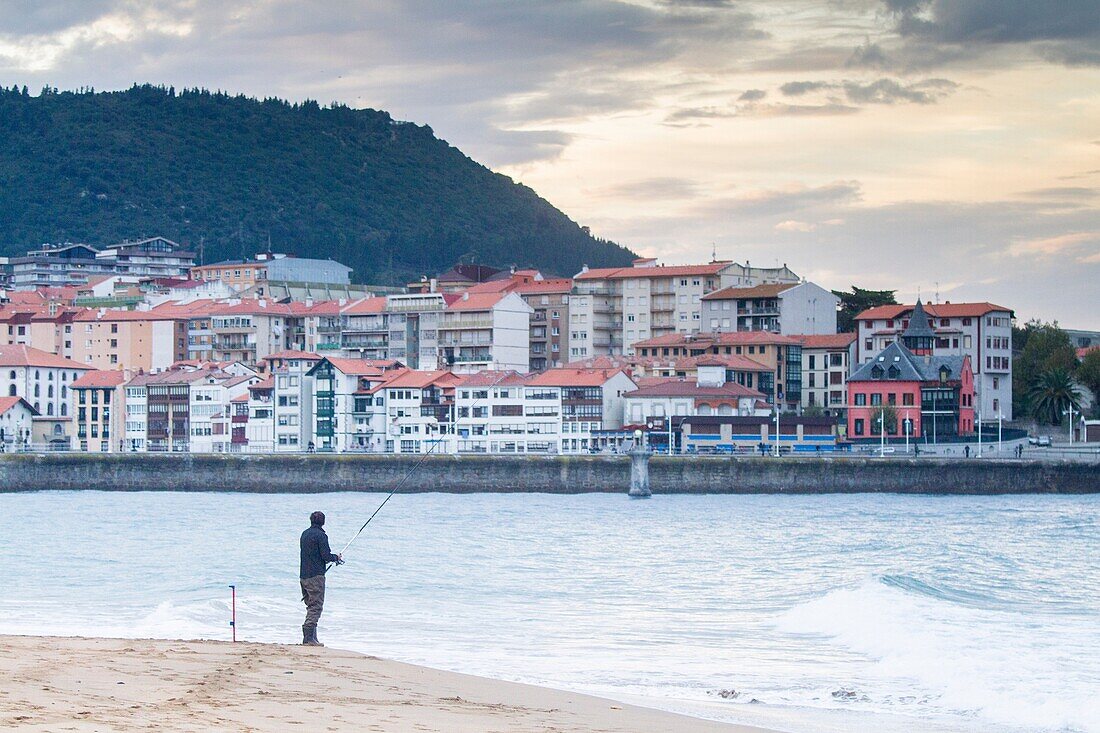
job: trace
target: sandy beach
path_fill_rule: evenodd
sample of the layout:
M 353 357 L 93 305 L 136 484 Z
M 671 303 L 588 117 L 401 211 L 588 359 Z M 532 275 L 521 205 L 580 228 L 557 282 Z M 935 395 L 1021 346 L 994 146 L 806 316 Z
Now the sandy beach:
M 762 729 L 709 722 L 577 694 L 435 670 L 330 648 L 244 643 L 6 636 L 0 638 L 0 729 L 24 731 L 317 731 L 436 731 L 452 733 L 598 731 L 602 733 L 664 733 L 670 731 L 696 731 L 702 733 L 765 733 Z

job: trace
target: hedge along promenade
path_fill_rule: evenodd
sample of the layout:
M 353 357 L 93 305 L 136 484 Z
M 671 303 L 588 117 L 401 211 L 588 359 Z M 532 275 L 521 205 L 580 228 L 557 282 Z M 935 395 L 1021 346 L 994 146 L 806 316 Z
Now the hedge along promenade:
M 330 455 L 197 455 L 41 453 L 0 455 L 0 492 L 55 490 L 143 491 L 204 491 L 266 493 L 316 493 L 334 491 L 390 492 L 423 457 L 423 462 L 402 488 L 405 493 L 541 492 L 550 493 L 626 492 L 629 488 L 630 460 L 627 456 L 459 456 Z M 651 490 L 656 494 L 823 493 L 918 493 L 943 494 L 1100 493 L 1100 469 L 1095 464 L 974 459 L 968 460 L 852 458 L 802 458 L 656 457 L 649 464 Z

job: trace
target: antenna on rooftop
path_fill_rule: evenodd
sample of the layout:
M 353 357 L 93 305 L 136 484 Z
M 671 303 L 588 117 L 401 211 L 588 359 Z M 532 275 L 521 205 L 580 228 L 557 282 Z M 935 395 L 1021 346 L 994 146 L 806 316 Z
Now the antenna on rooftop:
M 939 304 L 940 300 L 939 289 L 939 284 L 937 280 L 935 283 L 935 293 L 934 295 L 936 304 Z
M 716 244 L 712 242 L 712 258 L 711 262 L 717 262 L 716 245 Z

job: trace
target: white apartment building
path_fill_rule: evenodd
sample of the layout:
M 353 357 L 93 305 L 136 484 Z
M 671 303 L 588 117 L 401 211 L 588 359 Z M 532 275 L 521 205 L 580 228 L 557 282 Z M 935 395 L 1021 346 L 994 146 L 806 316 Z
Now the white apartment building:
M 734 382 L 727 382 L 725 366 L 717 362 L 713 364 L 702 362 L 698 365 L 696 380 L 669 379 L 639 387 L 625 395 L 624 420 L 633 425 L 644 425 L 651 430 L 653 421 L 664 421 L 673 417 L 717 415 L 724 416 L 752 416 L 767 415 L 772 411 L 763 393 Z
M 247 401 L 248 417 L 245 427 L 245 450 L 249 452 L 274 452 L 276 448 L 275 434 L 274 403 L 275 379 L 270 377 L 249 387 Z
M 231 440 L 231 419 L 233 412 L 233 398 L 247 396 L 249 386 L 260 381 L 257 377 L 230 375 L 226 373 L 208 373 L 200 380 L 191 382 L 189 392 L 190 414 L 190 431 L 189 452 L 194 453 L 228 453 Z
M 70 385 L 89 371 L 88 367 L 58 355 L 21 345 L 0 345 L 0 396 L 22 397 L 43 417 L 67 417 L 70 413 Z
M 724 287 L 756 285 L 765 282 L 798 282 L 798 277 L 786 267 L 770 269 L 754 268 L 728 261 L 716 261 L 702 265 L 662 266 L 653 258 L 636 259 L 632 267 L 591 269 L 585 268 L 574 277 L 574 292 L 570 300 L 569 359 L 576 360 L 602 354 L 630 354 L 635 342 L 672 333 L 692 333 L 702 330 L 702 297 Z
M 124 411 L 123 452 L 146 452 L 148 410 L 147 405 L 147 382 L 150 375 L 143 374 L 135 377 L 122 386 L 122 390 L 125 397 L 123 406 Z
M 291 451 L 306 450 L 312 437 L 313 425 L 313 381 L 309 373 L 323 357 L 310 352 L 287 350 L 263 357 L 267 370 L 273 381 L 273 390 L 271 396 L 272 423 L 274 450 L 279 451 Z
M 714 332 L 754 331 L 767 331 L 784 334 L 835 334 L 837 329 L 837 310 L 840 300 L 829 291 L 811 282 L 802 281 L 797 283 L 770 283 L 747 287 L 740 286 L 728 287 L 702 296 L 702 330 Z
M 389 360 L 351 359 L 324 357 L 306 373 L 312 381 L 312 413 L 310 439 L 317 451 L 330 452 L 384 450 L 387 431 L 378 424 L 380 411 L 385 409 L 384 395 L 380 406 L 376 404 L 378 385 L 396 375 L 391 373 L 403 369 L 399 363 Z
M 1012 389 L 1012 325 L 1014 314 L 1012 309 L 986 302 L 966 303 L 946 302 L 942 304 L 924 304 L 935 334 L 933 356 L 969 356 L 975 376 L 975 409 L 983 421 L 996 421 L 999 414 L 1004 420 L 1013 420 Z M 907 326 L 914 305 L 886 305 L 867 310 L 856 317 L 857 331 L 856 351 L 858 364 L 866 363 L 900 337 Z
M 18 450 L 23 446 L 29 444 L 33 430 L 33 419 L 37 414 L 34 408 L 21 397 L 16 396 L 0 397 L 0 452 L 10 452 Z
M 535 388 L 529 391 L 527 387 L 529 378 L 514 371 L 484 371 L 464 377 L 455 388 L 457 452 L 503 454 L 532 453 L 554 454 L 560 452 L 561 403 L 559 390 L 550 388 Z
M 531 408 L 524 413 L 529 417 L 536 417 L 539 405 L 552 399 L 549 395 L 551 391 L 557 391 L 560 408 L 560 453 L 587 453 L 596 446 L 595 433 L 622 429 L 626 394 L 638 386 L 623 369 L 582 369 L 565 367 L 549 370 L 528 379 L 525 395 Z
M 397 453 L 448 453 L 453 445 L 456 413 L 455 387 L 462 379 L 451 372 L 443 370 L 424 371 L 406 370 L 382 384 L 379 392 L 385 397 L 382 406 L 386 409 L 374 413 L 376 421 L 379 414 L 385 419 L 381 427 L 385 434 L 385 451 Z
M 530 350 L 529 325 L 534 309 L 516 293 L 472 293 L 466 292 L 454 299 L 442 313 L 438 326 L 439 362 L 457 373 L 474 373 L 484 370 L 528 372 Z

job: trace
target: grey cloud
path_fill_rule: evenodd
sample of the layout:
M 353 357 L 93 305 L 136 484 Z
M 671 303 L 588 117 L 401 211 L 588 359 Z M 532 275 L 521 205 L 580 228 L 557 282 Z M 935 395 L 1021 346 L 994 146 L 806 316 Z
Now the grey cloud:
M 930 104 L 959 88 L 956 83 L 946 79 L 932 78 L 906 84 L 887 78 L 882 78 L 874 81 L 865 83 L 847 80 L 841 82 L 799 81 L 784 83 L 779 90 L 786 96 L 801 96 L 814 92 L 826 90 L 842 90 L 850 104 L 891 104 L 899 102 L 909 102 L 921 104 Z
M 695 108 L 685 108 L 674 111 L 665 117 L 664 124 L 674 126 L 682 126 L 687 123 L 703 120 L 717 119 L 734 117 L 738 114 L 736 110 L 732 110 L 714 107 L 697 107 Z
M 48 0 L 5 0 L 0 6 L 0 34 L 9 36 L 27 34 L 40 35 L 59 31 L 94 21 L 108 13 L 117 3 L 112 0 L 81 0 L 81 2 L 59 2 Z
M 900 35 L 934 43 L 959 45 L 1036 44 L 1036 52 L 1051 60 L 1073 65 L 1095 65 L 1100 63 L 1100 10 L 1094 0 L 1049 0 L 1042 2 L 1023 0 L 885 0 L 885 8 L 895 17 L 895 28 Z
M 888 55 L 879 44 L 868 41 L 855 49 L 845 66 L 856 67 L 877 68 L 881 69 L 890 67 L 891 61 Z
M 901 101 L 923 104 L 930 104 L 956 89 L 959 85 L 946 79 L 929 79 L 904 86 L 894 80 L 883 78 L 867 84 L 861 84 L 854 82 L 844 82 L 843 88 L 849 101 L 861 104 L 891 104 Z
M 828 102 L 821 104 L 784 104 L 758 105 L 751 110 L 751 114 L 758 116 L 828 116 L 854 114 L 859 111 L 859 108 L 835 102 Z
M 800 96 L 811 92 L 834 87 L 833 83 L 818 81 L 795 81 L 783 84 L 780 88 L 781 93 L 786 96 Z
M 738 100 L 743 101 L 750 102 L 762 100 L 766 97 L 766 91 L 759 89 L 750 89 L 739 95 Z

